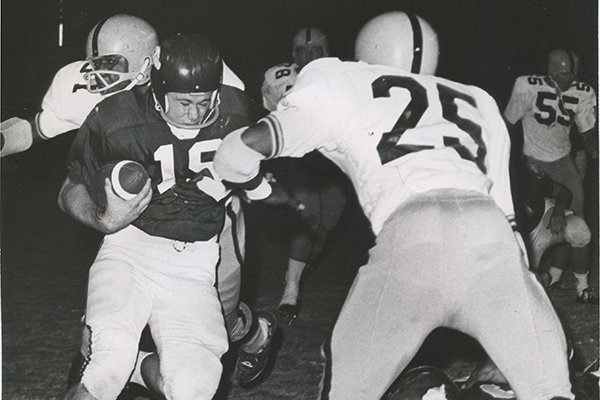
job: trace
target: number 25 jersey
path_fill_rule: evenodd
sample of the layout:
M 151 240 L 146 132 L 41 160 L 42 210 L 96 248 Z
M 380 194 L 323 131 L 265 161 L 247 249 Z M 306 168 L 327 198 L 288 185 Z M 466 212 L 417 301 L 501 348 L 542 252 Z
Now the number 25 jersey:
M 533 75 L 518 77 L 515 82 L 510 99 L 504 113 L 505 118 L 512 124 L 522 121 L 524 136 L 524 142 L 523 153 L 541 161 L 555 161 L 569 154 L 571 149 L 571 144 L 569 136 L 571 127 L 574 122 L 580 133 L 592 129 L 596 123 L 596 97 L 593 89 L 588 85 L 582 82 L 574 82 L 566 91 L 559 93 L 553 82 L 546 76 Z
M 371 223 L 373 231 L 377 234 L 388 216 L 413 193 L 442 188 L 456 188 L 490 194 L 510 220 L 514 214 L 508 174 L 509 140 L 507 131 L 495 101 L 484 90 L 432 76 L 415 75 L 403 70 L 360 62 L 343 62 L 336 58 L 324 58 L 312 62 L 302 70 L 295 85 L 280 103 L 278 109 L 265 118 L 272 131 L 273 152 L 270 156 L 300 156 L 316 148 L 338 165 L 352 180 L 362 206 Z

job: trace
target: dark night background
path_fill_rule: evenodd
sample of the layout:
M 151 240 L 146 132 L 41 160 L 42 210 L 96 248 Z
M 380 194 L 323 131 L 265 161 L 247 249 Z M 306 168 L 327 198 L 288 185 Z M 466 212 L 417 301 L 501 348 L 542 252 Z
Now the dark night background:
M 355 34 L 367 20 L 383 11 L 396 9 L 413 11 L 428 20 L 438 32 L 441 44 L 441 56 L 438 74 L 451 79 L 480 86 L 493 93 L 502 109 L 508 98 L 514 79 L 521 74 L 544 72 L 545 56 L 548 50 L 558 45 L 573 47 L 582 57 L 582 79 L 597 87 L 597 14 L 598 2 L 594 0 L 458 0 L 454 1 L 432 0 L 399 1 L 381 0 L 220 0 L 171 1 L 149 0 L 63 0 L 64 44 L 62 49 L 57 46 L 57 32 L 61 3 L 57 0 L 3 0 L 2 5 L 2 112 L 20 113 L 23 107 L 35 108 L 55 71 L 67 62 L 83 58 L 85 39 L 92 26 L 102 18 L 121 12 L 140 16 L 155 26 L 161 37 L 177 32 L 200 32 L 213 39 L 220 47 L 228 63 L 245 81 L 251 95 L 258 99 L 262 74 L 269 66 L 291 59 L 290 39 L 298 29 L 309 24 L 319 27 L 330 35 L 331 54 L 350 59 Z
M 365 22 L 382 12 L 392 10 L 413 11 L 428 21 L 439 34 L 441 54 L 438 75 L 484 88 L 496 98 L 501 111 L 505 106 L 517 75 L 545 72 L 545 56 L 554 47 L 567 46 L 579 53 L 581 60 L 580 79 L 592 85 L 598 93 L 598 0 L 292 0 L 2 0 L 1 5 L 1 120 L 14 116 L 31 117 L 37 110 L 55 72 L 68 62 L 84 59 L 87 34 L 97 21 L 120 12 L 139 16 L 155 26 L 161 38 L 177 32 L 199 32 L 217 42 L 229 66 L 244 80 L 251 96 L 260 103 L 260 88 L 264 71 L 273 65 L 291 60 L 291 37 L 303 26 L 317 26 L 329 35 L 331 54 L 346 59 L 352 58 L 354 37 Z M 24 153 L 2 158 L 1 222 L 2 288 L 2 390 L 5 397 L 17 400 L 54 399 L 62 392 L 71 357 L 79 342 L 79 321 L 85 307 L 86 266 L 90 266 L 100 238 L 99 234 L 73 221 L 57 208 L 56 196 L 66 172 L 67 151 L 74 136 L 73 132 L 39 144 Z M 303 399 L 313 396 L 321 376 L 320 347 L 368 245 L 368 232 L 355 201 L 347 213 L 332 251 L 308 282 L 304 315 L 294 327 L 285 327 L 285 337 L 272 377 L 253 392 L 230 386 L 230 398 L 254 400 Z M 252 252 L 259 276 L 248 285 L 256 285 L 254 302 L 263 308 L 276 307 L 283 282 L 286 228 L 273 224 L 279 213 L 266 220 L 249 220 L 249 238 L 263 247 Z M 569 307 L 561 309 L 577 350 L 586 352 L 584 359 L 591 362 L 598 354 L 598 311 L 578 307 L 570 291 L 556 291 L 553 299 Z M 597 162 L 589 184 L 597 219 Z M 64 46 L 58 48 L 58 25 L 61 14 L 64 25 Z M 266 225 L 265 236 L 254 234 Z M 597 247 L 594 276 L 597 281 Z

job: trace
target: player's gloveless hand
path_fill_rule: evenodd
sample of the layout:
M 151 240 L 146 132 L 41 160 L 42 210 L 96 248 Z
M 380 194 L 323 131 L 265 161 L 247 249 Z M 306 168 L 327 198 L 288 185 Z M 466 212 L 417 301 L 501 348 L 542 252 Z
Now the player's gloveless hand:
M 301 202 L 294 198 L 290 191 L 283 185 L 275 181 L 271 182 L 272 191 L 271 195 L 260 201 L 273 205 L 286 205 L 291 207 L 297 211 L 301 211 L 305 209 L 305 206 Z
M 107 207 L 103 214 L 97 216 L 98 220 L 104 228 L 104 233 L 113 233 L 119 231 L 133 222 L 147 207 L 150 202 L 152 195 L 151 182 L 149 178 L 140 192 L 133 198 L 129 200 L 125 200 L 116 195 L 113 191 L 111 181 L 107 178 L 104 185 L 107 201 Z

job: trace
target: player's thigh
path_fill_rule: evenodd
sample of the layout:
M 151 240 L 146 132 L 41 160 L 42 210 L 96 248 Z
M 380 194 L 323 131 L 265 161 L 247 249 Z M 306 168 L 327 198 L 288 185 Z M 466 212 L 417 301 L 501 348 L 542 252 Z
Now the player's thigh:
M 146 279 L 136 264 L 135 257 L 131 257 L 126 248 L 112 245 L 106 241 L 101 248 L 95 261 L 90 269 L 88 283 L 86 314 L 85 318 L 87 326 L 102 325 L 127 330 L 134 334 L 143 329 L 149 315 L 151 306 L 150 291 Z
M 191 282 L 181 282 L 169 297 L 162 298 L 154 311 L 149 324 L 156 343 L 161 363 L 161 373 L 165 382 L 165 389 L 172 398 L 211 398 L 218 385 L 222 369 L 220 359 L 228 348 L 228 341 L 220 305 L 215 288 L 208 283 Z

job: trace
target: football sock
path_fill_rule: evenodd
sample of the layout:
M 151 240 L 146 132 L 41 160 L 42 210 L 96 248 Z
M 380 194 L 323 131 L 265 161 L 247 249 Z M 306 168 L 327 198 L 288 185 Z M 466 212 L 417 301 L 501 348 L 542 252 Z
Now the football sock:
M 242 347 L 244 351 L 251 354 L 259 352 L 264 345 L 268 337 L 269 325 L 267 321 L 262 318 L 258 318 L 258 322 L 259 326 L 255 333 Z
M 141 369 L 142 361 L 148 356 L 153 353 L 149 352 L 145 352 L 140 350 L 138 353 L 138 357 L 135 365 L 134 370 L 130 379 L 130 382 L 132 382 L 142 386 L 146 389 L 147 387 L 144 381 L 141 373 Z
M 563 270 L 555 267 L 550 267 L 548 271 L 549 274 L 551 278 L 551 282 L 550 282 L 549 286 L 554 284 L 558 282 L 560 279 L 563 273 Z
M 576 282 L 577 294 L 581 294 L 584 289 L 588 288 L 589 285 L 588 280 L 588 273 L 581 274 L 579 273 L 574 273 L 574 275 Z
M 281 299 L 280 304 L 289 304 L 296 305 L 299 294 L 300 284 L 301 277 L 303 272 L 307 265 L 307 263 L 303 261 L 300 261 L 290 258 L 288 262 L 288 267 L 286 273 L 286 283 L 285 287 L 284 292 Z

